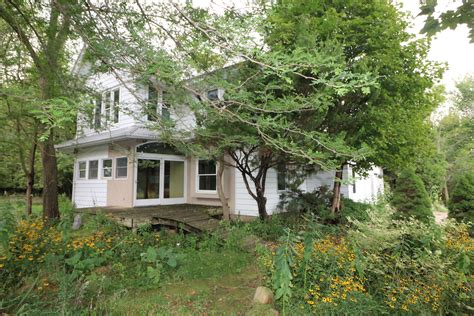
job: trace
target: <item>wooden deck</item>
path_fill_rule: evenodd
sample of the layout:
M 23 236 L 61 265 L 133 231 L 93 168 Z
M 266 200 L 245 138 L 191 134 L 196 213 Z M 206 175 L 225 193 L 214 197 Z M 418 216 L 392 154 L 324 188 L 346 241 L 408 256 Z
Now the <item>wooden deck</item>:
M 222 210 L 218 207 L 214 207 L 188 204 L 181 204 L 177 205 L 164 205 L 145 207 L 126 208 L 104 207 L 100 207 L 81 209 L 77 209 L 76 212 L 81 213 L 94 214 L 103 213 L 120 224 L 130 228 L 135 229 L 141 225 L 148 224 L 155 226 L 164 226 L 170 228 L 181 229 L 190 232 L 196 233 L 215 230 L 218 226 L 220 221 L 217 218 L 222 214 Z

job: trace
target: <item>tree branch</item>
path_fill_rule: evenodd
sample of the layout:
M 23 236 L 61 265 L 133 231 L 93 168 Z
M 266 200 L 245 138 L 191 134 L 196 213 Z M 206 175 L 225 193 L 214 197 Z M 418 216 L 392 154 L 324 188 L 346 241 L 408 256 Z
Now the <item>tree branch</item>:
M 29 53 L 35 65 L 39 70 L 43 70 L 43 66 L 39 57 L 39 56 L 33 47 L 29 39 L 29 38 L 25 32 L 21 27 L 12 14 L 2 5 L 0 5 L 0 17 L 13 29 L 18 36 L 19 39 L 23 44 Z

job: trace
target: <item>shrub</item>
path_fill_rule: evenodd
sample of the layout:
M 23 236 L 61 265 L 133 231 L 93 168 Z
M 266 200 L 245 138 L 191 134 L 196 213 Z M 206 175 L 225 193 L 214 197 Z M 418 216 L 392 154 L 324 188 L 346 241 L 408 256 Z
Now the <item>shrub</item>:
M 383 209 L 375 209 L 368 214 L 371 218 L 368 223 L 354 222 L 355 228 L 350 230 L 348 238 L 352 241 L 353 246 L 359 250 L 363 275 L 367 278 L 371 288 L 370 292 L 378 296 L 378 300 L 390 311 L 402 313 L 427 314 L 436 312 L 440 314 L 457 314 L 468 310 L 470 303 L 468 294 L 471 290 L 469 277 L 472 272 L 472 261 L 474 254 L 474 240 L 467 235 L 466 225 L 457 225 L 452 222 L 447 222 L 443 227 L 432 222 L 426 223 L 411 218 L 407 220 L 393 220 L 391 215 L 393 211 L 387 206 Z
M 259 263 L 268 273 L 267 281 L 276 291 L 277 303 L 286 310 L 299 311 L 303 314 L 390 314 L 394 315 L 403 314 L 425 315 L 436 314 L 456 314 L 469 313 L 471 301 L 474 240 L 467 234 L 466 225 L 459 225 L 449 220 L 445 226 L 421 222 L 412 218 L 405 220 L 393 220 L 393 210 L 387 205 L 379 206 L 368 212 L 368 222 L 353 221 L 347 235 L 317 237 L 313 229 L 297 234 L 288 233 L 281 241 L 280 245 L 276 251 L 259 251 L 260 256 Z
M 365 221 L 369 219 L 367 211 L 371 208 L 370 204 L 358 202 L 352 200 L 348 198 L 343 197 L 341 203 L 341 213 L 340 215 L 342 223 L 347 223 L 349 218 L 353 220 Z
M 311 192 L 291 191 L 284 194 L 280 203 L 279 208 L 288 210 L 290 212 L 299 213 L 297 214 L 309 213 L 313 214 L 318 218 L 320 222 L 330 224 L 347 224 L 347 218 L 362 220 L 367 219 L 367 214 L 366 210 L 371 206 L 365 203 L 356 202 L 348 198 L 342 197 L 341 206 L 341 212 L 335 214 L 331 213 L 330 208 L 332 193 L 327 186 L 322 186 Z
M 396 181 L 396 185 L 393 194 L 392 205 L 399 211 L 394 215 L 398 218 L 403 218 L 413 217 L 421 221 L 429 222 L 434 219 L 431 208 L 431 204 L 429 196 L 420 177 L 416 175 L 412 169 L 405 169 L 400 175 Z
M 469 173 L 458 177 L 455 181 L 454 187 L 452 191 L 451 198 L 448 206 L 449 210 L 449 217 L 458 220 L 456 221 L 474 222 L 474 173 Z
M 311 192 L 304 192 L 298 189 L 291 191 L 283 193 L 281 197 L 281 201 L 278 206 L 280 209 L 284 209 L 291 212 L 301 213 L 305 213 L 310 212 L 317 214 L 325 213 L 327 210 L 331 202 L 331 192 L 327 186 L 322 186 L 317 189 Z

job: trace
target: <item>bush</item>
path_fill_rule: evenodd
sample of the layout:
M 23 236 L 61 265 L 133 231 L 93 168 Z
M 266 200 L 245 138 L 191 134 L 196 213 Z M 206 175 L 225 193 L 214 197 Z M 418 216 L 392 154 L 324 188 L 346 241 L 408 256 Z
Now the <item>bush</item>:
M 448 206 L 449 210 L 449 217 L 458 220 L 456 221 L 474 222 L 474 173 L 466 174 L 459 177 L 455 180 L 454 188 L 453 188 L 450 201 Z
M 340 213 L 332 214 L 330 210 L 330 205 L 332 201 L 332 193 L 327 186 L 322 186 L 311 192 L 292 191 L 284 194 L 279 206 L 280 209 L 285 209 L 290 212 L 301 214 L 308 213 L 313 214 L 318 218 L 320 222 L 328 224 L 348 224 L 347 218 L 349 217 L 353 219 L 363 220 L 367 219 L 367 214 L 366 210 L 370 208 L 370 205 L 365 203 L 356 202 L 348 198 L 342 197 Z
M 298 311 L 302 314 L 333 314 L 337 315 L 384 314 L 392 315 L 407 314 L 420 315 L 469 313 L 472 307 L 471 293 L 474 252 L 474 240 L 466 233 L 466 225 L 460 225 L 448 220 L 445 226 L 421 222 L 415 219 L 399 220 L 392 219 L 394 210 L 387 205 L 378 205 L 368 211 L 368 222 L 353 221 L 346 236 L 319 236 L 312 228 L 297 234 L 290 231 L 281 239 L 279 247 L 275 250 L 259 250 L 259 265 L 268 273 L 266 278 L 268 285 L 274 288 L 279 306 L 285 310 Z
M 398 218 L 406 218 L 413 217 L 418 220 L 426 222 L 433 221 L 434 217 L 431 208 L 431 204 L 429 196 L 420 177 L 416 175 L 412 169 L 405 169 L 400 175 L 396 181 L 396 185 L 393 194 L 392 205 L 399 211 L 394 215 Z
M 282 210 L 299 213 L 299 214 L 311 212 L 315 214 L 321 214 L 326 212 L 331 202 L 331 192 L 327 186 L 322 186 L 317 189 L 311 192 L 304 192 L 298 189 L 283 193 L 278 207 Z
M 370 204 L 358 202 L 352 200 L 348 198 L 343 197 L 341 201 L 341 222 L 345 224 L 348 223 L 348 218 L 354 220 L 365 221 L 369 219 L 367 211 L 371 208 Z

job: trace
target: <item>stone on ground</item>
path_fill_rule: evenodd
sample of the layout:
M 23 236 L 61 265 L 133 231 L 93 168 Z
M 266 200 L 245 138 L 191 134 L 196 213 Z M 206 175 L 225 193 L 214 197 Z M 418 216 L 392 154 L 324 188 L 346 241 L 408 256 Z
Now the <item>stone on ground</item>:
M 272 291 L 269 288 L 261 286 L 257 288 L 254 297 L 253 301 L 263 304 L 272 304 L 273 302 L 273 295 Z
M 81 216 L 82 215 L 79 214 L 75 215 L 74 220 L 72 227 L 73 230 L 77 230 L 81 227 L 82 223 Z

